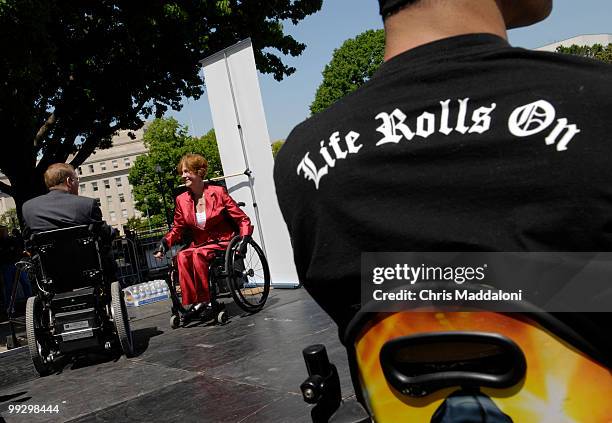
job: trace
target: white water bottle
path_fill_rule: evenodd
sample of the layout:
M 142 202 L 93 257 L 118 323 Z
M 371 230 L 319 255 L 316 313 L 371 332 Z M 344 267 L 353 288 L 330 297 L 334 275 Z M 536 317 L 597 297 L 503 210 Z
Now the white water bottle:
M 140 287 L 139 285 L 135 285 L 131 287 L 131 289 L 133 300 L 135 305 L 141 300 L 141 296 Z

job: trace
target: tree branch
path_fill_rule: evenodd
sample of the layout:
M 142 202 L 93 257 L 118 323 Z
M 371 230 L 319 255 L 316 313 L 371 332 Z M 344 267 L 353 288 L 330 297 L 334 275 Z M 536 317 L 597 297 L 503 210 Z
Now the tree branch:
M 51 114 L 40 128 L 34 138 L 33 144 L 35 149 L 37 149 L 41 140 L 44 138 L 52 126 L 56 123 L 57 119 L 55 113 L 51 113 Z
M 68 131 L 68 135 L 63 136 L 64 142 L 60 141 L 60 137 L 59 134 L 54 134 L 55 136 L 50 140 L 45 153 L 36 166 L 36 168 L 44 172 L 48 166 L 54 163 L 59 163 L 64 162 L 69 155 L 75 139 L 78 134 L 77 130 Z
M 78 130 L 74 130 L 70 132 L 64 138 L 63 142 L 58 145 L 55 151 L 55 157 L 57 162 L 65 162 L 70 154 L 73 150 L 75 140 L 79 134 Z
M 14 197 L 15 191 L 13 187 L 1 181 L 0 182 L 0 191 L 10 196 Z
M 99 144 L 100 139 L 105 136 L 104 132 L 112 134 L 118 130 L 118 126 L 115 125 L 104 129 L 104 131 L 100 130 L 95 132 L 87 138 L 85 142 L 82 144 L 77 153 L 70 163 L 73 167 L 77 168 L 79 166 L 93 153 L 95 149 Z
M 70 163 L 74 168 L 78 167 L 92 154 L 99 143 L 100 137 L 92 135 L 86 139 L 86 141 L 82 144 L 77 153 Z

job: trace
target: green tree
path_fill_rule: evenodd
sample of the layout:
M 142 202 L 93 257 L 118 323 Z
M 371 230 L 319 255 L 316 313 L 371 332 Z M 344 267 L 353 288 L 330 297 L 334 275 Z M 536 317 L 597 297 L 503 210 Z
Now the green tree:
M 262 73 L 270 73 L 279 80 L 296 70 L 285 65 L 276 52 L 297 57 L 306 46 L 285 33 L 281 22 L 288 19 L 295 24 L 321 8 L 322 0 L 277 0 L 264 2 L 229 0 L 168 1 L 120 0 L 92 1 L 26 0 L 1 0 L 0 5 L 0 36 L 2 51 L 0 63 L 0 124 L 4 146 L 10 145 L 11 152 L 0 156 L 0 170 L 8 177 L 10 184 L 0 183 L 0 190 L 14 197 L 19 214 L 24 201 L 45 191 L 41 176 L 48 165 L 55 162 L 64 162 L 74 153 L 71 164 L 78 166 L 97 148 L 108 148 L 114 133 L 121 129 L 136 130 L 151 116 L 161 117 L 170 108 L 180 110 L 182 97 L 199 98 L 203 92 L 199 60 L 244 38 L 251 36 L 258 68 Z
M 164 222 L 164 203 L 162 199 L 161 191 L 164 191 L 166 208 L 170 212 L 174 206 L 173 199 L 173 189 L 182 183 L 177 171 L 176 167 L 181 157 L 187 153 L 195 153 L 202 154 L 209 162 L 207 177 L 214 177 L 222 174 L 222 168 L 215 135 L 213 129 L 201 137 L 192 137 L 188 135 L 187 127 L 181 125 L 173 118 L 157 119 L 151 122 L 144 131 L 143 142 L 148 149 L 148 153 L 137 158 L 128 175 L 128 179 L 133 188 L 133 195 L 136 207 L 145 217 L 148 215 L 153 225 L 158 225 Z
M 17 216 L 16 208 L 11 208 L 5 212 L 0 215 L 0 225 L 8 227 L 9 232 L 15 229 L 20 230 L 19 223 Z
M 569 47 L 560 46 L 555 50 L 560 53 L 577 55 L 594 59 L 600 60 L 607 63 L 612 63 L 612 42 L 605 47 L 600 44 L 595 44 L 591 46 L 586 46 L 572 45 Z
M 315 114 L 322 111 L 341 98 L 354 91 L 370 79 L 383 61 L 384 55 L 384 30 L 368 30 L 354 38 L 346 40 L 341 47 L 335 50 L 330 63 L 326 65 L 323 71 L 323 80 L 316 92 L 314 100 L 310 106 L 311 113 Z
M 136 216 L 128 218 L 128 219 L 125 225 L 128 229 L 139 232 L 151 230 L 161 229 L 162 234 L 167 230 L 165 229 L 166 223 L 164 216 L 162 215 L 147 216 L 146 214 L 141 217 L 136 217 Z
M 133 216 L 134 217 L 129 217 L 125 225 L 125 227 L 131 230 L 139 230 L 147 227 L 147 221 L 146 217 L 144 218 Z
M 272 153 L 274 158 L 276 157 L 279 151 L 283 145 L 285 141 L 283 140 L 278 140 L 273 143 L 272 144 Z

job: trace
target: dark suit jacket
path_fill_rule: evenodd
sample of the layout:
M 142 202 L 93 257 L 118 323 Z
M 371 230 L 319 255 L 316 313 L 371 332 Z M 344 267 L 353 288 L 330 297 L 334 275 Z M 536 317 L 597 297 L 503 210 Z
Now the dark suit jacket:
M 76 195 L 60 190 L 50 190 L 47 194 L 36 197 L 25 202 L 22 209 L 23 219 L 25 224 L 24 233 L 24 238 L 29 239 L 32 234 L 45 231 L 87 224 L 97 223 L 104 226 L 100 235 L 104 238 L 110 237 L 110 227 L 102 222 L 102 214 L 100 209 L 95 200 L 91 198 Z

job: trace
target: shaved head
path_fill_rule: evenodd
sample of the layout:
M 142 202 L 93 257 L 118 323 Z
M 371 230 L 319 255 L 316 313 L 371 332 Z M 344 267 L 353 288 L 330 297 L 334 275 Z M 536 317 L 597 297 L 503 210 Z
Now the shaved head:
M 477 0 L 477 2 L 494 1 L 498 6 L 504 19 L 507 29 L 509 29 L 531 25 L 545 19 L 550 13 L 552 9 L 552 0 Z M 381 16 L 385 19 L 389 16 L 403 9 L 416 5 L 426 6 L 432 3 L 449 2 L 448 0 L 379 0 L 379 9 Z M 451 2 L 460 3 L 456 0 L 450 0 Z

